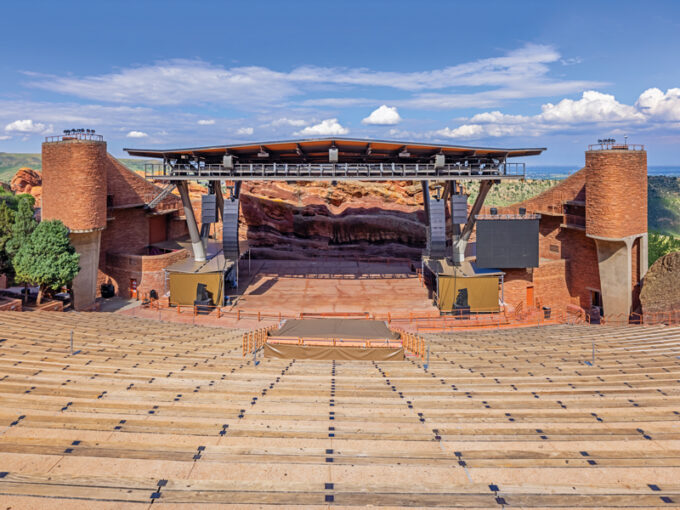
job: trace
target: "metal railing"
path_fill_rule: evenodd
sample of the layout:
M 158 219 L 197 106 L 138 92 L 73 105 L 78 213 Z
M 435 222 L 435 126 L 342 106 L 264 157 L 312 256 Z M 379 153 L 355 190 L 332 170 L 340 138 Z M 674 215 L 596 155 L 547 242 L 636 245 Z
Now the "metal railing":
M 102 135 L 90 133 L 75 133 L 71 134 L 65 134 L 53 136 L 49 136 L 45 137 L 45 142 L 55 142 L 73 140 L 82 140 L 99 141 L 103 141 L 104 139 Z
M 525 163 L 504 163 L 497 165 L 483 165 L 447 164 L 441 167 L 426 163 L 302 163 L 298 164 L 280 163 L 253 163 L 235 164 L 232 169 L 219 164 L 195 164 L 183 163 L 172 165 L 165 163 L 146 163 L 144 167 L 145 179 L 150 180 L 201 180 L 218 179 L 241 180 L 253 179 L 272 180 L 334 180 L 351 179 L 362 180 L 427 179 L 449 179 L 510 177 L 523 178 L 527 175 Z
M 400 341 L 403 348 L 423 360 L 425 359 L 427 344 L 425 339 L 421 336 L 404 330 L 399 328 L 392 328 L 392 330 L 400 335 Z
M 588 145 L 588 151 L 613 150 L 620 150 L 641 151 L 645 150 L 644 145 L 640 144 L 632 144 L 611 142 L 609 143 L 604 143 L 592 144 Z
M 477 220 L 534 220 L 542 218 L 540 214 L 532 213 L 528 213 L 523 214 L 515 213 L 493 214 L 489 213 L 479 214 L 476 217 Z

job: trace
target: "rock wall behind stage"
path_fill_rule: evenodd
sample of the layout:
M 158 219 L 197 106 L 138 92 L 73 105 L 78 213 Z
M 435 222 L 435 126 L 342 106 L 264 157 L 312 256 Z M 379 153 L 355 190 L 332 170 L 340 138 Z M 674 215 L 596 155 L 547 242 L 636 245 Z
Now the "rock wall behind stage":
M 680 252 L 672 252 L 658 259 L 649 269 L 644 278 L 640 294 L 640 300 L 644 314 L 674 311 L 680 310 Z
M 350 182 L 338 182 L 334 187 L 330 182 L 314 182 L 290 184 L 283 182 L 260 182 L 244 183 L 241 194 L 241 235 L 249 240 L 254 257 L 276 259 L 304 258 L 329 256 L 392 257 L 419 259 L 425 244 L 425 219 L 420 185 L 408 182 Z

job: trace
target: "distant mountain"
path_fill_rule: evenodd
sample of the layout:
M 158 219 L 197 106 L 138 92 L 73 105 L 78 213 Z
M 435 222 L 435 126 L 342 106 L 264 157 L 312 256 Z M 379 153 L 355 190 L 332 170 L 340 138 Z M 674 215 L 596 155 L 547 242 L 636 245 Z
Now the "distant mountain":
M 16 173 L 19 168 L 24 167 L 28 167 L 37 170 L 41 170 L 41 154 L 11 153 L 6 153 L 0 152 L 0 181 L 5 182 L 9 182 Z
M 680 178 L 676 177 L 658 176 L 648 176 L 648 230 L 680 237 Z
M 0 152 L 0 182 L 9 182 L 16 173 L 19 168 L 24 167 L 28 167 L 37 170 L 42 170 L 41 154 L 17 153 L 6 153 Z M 137 159 L 119 158 L 120 162 L 133 171 L 143 171 L 145 163 L 158 162 L 154 160 L 143 160 Z

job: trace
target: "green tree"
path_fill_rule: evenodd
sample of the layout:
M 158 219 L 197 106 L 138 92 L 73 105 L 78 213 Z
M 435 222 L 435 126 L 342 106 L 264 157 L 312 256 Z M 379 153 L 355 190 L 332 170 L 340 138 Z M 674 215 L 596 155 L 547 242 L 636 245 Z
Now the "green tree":
M 11 231 L 11 236 L 6 245 L 5 250 L 12 259 L 17 254 L 22 245 L 26 243 L 38 224 L 33 217 L 34 213 L 29 200 L 20 200 L 18 203 L 18 208 L 14 218 L 14 222 Z
M 10 255 L 6 252 L 6 246 L 11 237 L 11 233 L 14 220 L 14 212 L 9 208 L 4 200 L 0 200 L 0 274 L 4 274 L 11 275 L 12 272 L 11 259 Z
M 17 281 L 40 286 L 37 302 L 40 305 L 44 293 L 54 291 L 72 282 L 80 269 L 78 264 L 80 256 L 70 243 L 68 230 L 61 221 L 57 220 L 41 222 L 36 228 L 25 243 L 23 243 L 13 259 L 13 263 L 16 274 L 15 278 Z
M 650 266 L 659 258 L 671 252 L 680 251 L 680 239 L 675 237 L 660 234 L 650 231 L 648 241 L 648 257 Z

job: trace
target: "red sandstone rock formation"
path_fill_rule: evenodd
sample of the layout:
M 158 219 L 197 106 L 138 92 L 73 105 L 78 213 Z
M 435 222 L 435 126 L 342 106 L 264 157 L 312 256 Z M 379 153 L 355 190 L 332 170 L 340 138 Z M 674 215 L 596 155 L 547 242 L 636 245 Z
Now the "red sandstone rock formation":
M 404 182 L 340 182 L 334 186 L 329 182 L 302 182 L 294 184 L 272 181 L 245 183 L 241 193 L 242 229 L 246 234 L 255 256 L 267 258 L 302 258 L 326 256 L 389 257 L 402 257 L 419 258 L 425 243 L 424 215 L 420 185 Z
M 645 314 L 674 311 L 680 310 L 680 252 L 672 252 L 658 259 L 649 269 L 644 278 L 640 294 L 640 300 L 643 313 Z
M 27 167 L 22 167 L 17 172 L 12 179 L 10 183 L 10 188 L 14 193 L 21 194 L 30 194 L 36 198 L 36 206 L 40 207 L 40 200 L 42 193 L 42 177 L 40 172 Z

